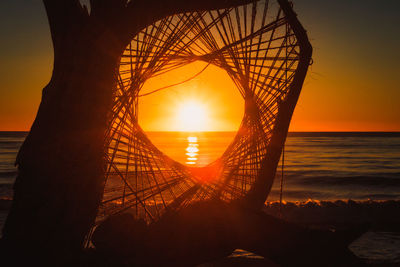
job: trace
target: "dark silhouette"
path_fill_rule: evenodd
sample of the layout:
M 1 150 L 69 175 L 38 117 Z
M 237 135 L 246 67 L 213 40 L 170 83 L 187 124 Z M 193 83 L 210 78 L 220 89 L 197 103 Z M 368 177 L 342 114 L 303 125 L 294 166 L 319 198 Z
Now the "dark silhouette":
M 30 132 L 17 156 L 18 176 L 14 186 L 14 200 L 3 231 L 2 245 L 12 255 L 29 255 L 29 261 L 68 264 L 78 261 L 87 235 L 94 224 L 103 195 L 106 169 L 105 146 L 111 122 L 114 92 L 121 55 L 134 37 L 145 27 L 164 17 L 179 13 L 230 7 L 252 2 L 243 0 L 215 1 L 157 1 L 91 0 L 91 14 L 76 0 L 44 1 L 49 20 L 54 48 L 54 67 L 51 81 L 43 90 L 42 101 Z M 276 21 L 277 25 L 289 25 L 293 34 L 296 38 L 299 51 L 292 51 L 296 64 L 290 77 L 283 78 L 276 75 L 272 78 L 282 84 L 271 87 L 282 94 L 275 93 L 272 111 L 256 101 L 250 88 L 246 87 L 246 78 L 241 77 L 246 105 L 243 129 L 263 133 L 255 122 L 268 121 L 263 127 L 268 128 L 268 138 L 263 149 L 264 153 L 255 166 L 256 177 L 245 194 L 235 199 L 233 192 L 230 204 L 220 202 L 224 193 L 223 188 L 229 185 L 232 174 L 223 182 L 215 186 L 214 199 L 184 206 L 183 204 L 196 194 L 201 185 L 197 183 L 182 192 L 168 205 L 164 203 L 163 214 L 147 226 L 145 222 L 126 214 L 110 217 L 97 227 L 93 239 L 97 249 L 115 259 L 126 260 L 130 263 L 143 263 L 150 258 L 150 263 L 159 264 L 166 261 L 178 264 L 197 263 L 227 254 L 237 247 L 251 250 L 283 264 L 289 264 L 283 255 L 287 253 L 295 253 L 295 249 L 283 250 L 291 236 L 296 236 L 297 245 L 312 246 L 313 234 L 297 227 L 272 218 L 259 212 L 270 190 L 292 115 L 310 62 L 312 49 L 305 32 L 287 0 L 277 0 L 285 16 Z M 167 247 L 172 230 L 184 232 L 183 239 L 176 239 Z M 281 246 L 274 247 L 270 241 L 275 240 L 279 234 L 283 236 Z M 283 73 L 292 67 L 287 65 L 278 67 L 270 67 Z M 124 248 L 117 249 L 119 241 L 125 243 Z M 309 256 L 304 250 L 296 257 Z M 147 205 L 144 210 L 153 219 Z M 207 235 L 200 236 L 196 227 Z M 274 119 L 260 118 L 266 114 Z M 246 134 L 240 131 L 237 138 Z M 281 47 L 289 47 L 286 41 Z M 125 201 L 125 186 L 122 201 Z M 228 64 L 222 60 L 217 64 Z M 207 244 L 209 249 L 201 250 Z M 156 203 L 152 208 L 159 208 Z M 159 259 L 154 260 L 154 253 Z
M 271 260 L 280 266 L 362 266 L 362 262 L 347 249 L 348 245 L 365 231 L 365 227 L 334 231 L 312 229 L 304 227 L 278 219 L 260 211 L 246 209 L 234 204 L 229 204 L 216 200 L 195 203 L 180 211 L 166 214 L 158 221 L 147 226 L 142 220 L 135 220 L 134 216 L 128 213 L 110 216 L 95 231 L 93 237 L 94 245 L 105 261 L 112 263 L 124 263 L 131 266 L 144 265 L 157 266 L 161 265 L 180 266 L 190 266 L 218 259 L 229 255 L 233 250 L 238 248 L 253 252 Z
M 258 1 L 232 9 L 204 12 L 195 12 L 167 17 L 145 28 L 134 37 L 121 56 L 119 81 L 114 91 L 114 99 L 105 143 L 107 163 L 103 200 L 100 207 L 97 223 L 110 215 L 129 209 L 134 209 L 137 218 L 141 218 L 149 223 L 157 220 L 168 210 L 179 210 L 189 203 L 209 199 L 219 199 L 226 202 L 239 201 L 242 206 L 254 209 L 260 209 L 267 198 L 275 177 L 276 169 L 286 137 L 291 117 L 302 87 L 311 56 L 311 46 L 303 29 L 287 1 Z M 217 66 L 225 70 L 236 85 L 245 101 L 245 110 L 242 122 L 236 136 L 221 157 L 203 168 L 195 168 L 183 165 L 171 159 L 154 146 L 140 127 L 137 109 L 140 97 L 163 90 L 169 86 L 144 93 L 140 91 L 148 79 L 190 63 L 196 60 L 200 60 Z
M 36 258 L 54 258 L 61 262 L 68 261 L 75 252 L 81 250 L 85 235 L 93 224 L 103 192 L 104 160 L 104 140 L 112 98 L 112 89 L 116 83 L 116 72 L 121 53 L 138 31 L 162 17 L 186 11 L 213 9 L 238 5 L 248 2 L 244 0 L 216 1 L 155 1 L 91 0 L 91 13 L 76 0 L 43 0 L 49 21 L 54 50 L 54 67 L 52 77 L 49 83 L 43 90 L 41 103 L 35 120 L 27 137 L 18 154 L 16 162 L 19 172 L 14 187 L 14 200 L 3 231 L 3 244 L 10 250 L 16 250 L 22 255 L 32 255 L 31 262 Z

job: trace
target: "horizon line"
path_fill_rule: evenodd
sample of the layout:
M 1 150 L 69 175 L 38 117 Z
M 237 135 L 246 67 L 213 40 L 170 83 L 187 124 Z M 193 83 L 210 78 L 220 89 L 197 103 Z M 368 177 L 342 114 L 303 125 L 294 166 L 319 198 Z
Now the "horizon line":
M 399 133 L 400 135 L 400 130 L 396 131 L 288 131 L 288 133 Z M 161 130 L 151 130 L 143 132 L 153 132 L 182 133 L 201 133 L 230 132 L 238 132 L 238 130 L 212 131 L 181 131 Z M 18 133 L 18 132 L 22 133 L 26 133 L 31 132 L 28 130 L 0 130 L 0 132 L 10 132 Z

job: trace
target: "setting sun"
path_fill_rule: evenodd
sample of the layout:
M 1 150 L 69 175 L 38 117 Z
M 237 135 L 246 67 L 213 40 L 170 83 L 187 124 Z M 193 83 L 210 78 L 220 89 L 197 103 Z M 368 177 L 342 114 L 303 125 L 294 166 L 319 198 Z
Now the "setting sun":
M 177 112 L 176 117 L 178 126 L 180 131 L 195 132 L 203 131 L 207 129 L 208 125 L 208 114 L 206 105 L 199 102 L 195 100 L 186 101 L 177 107 Z
M 194 80 L 189 78 L 197 74 L 208 65 L 201 61 L 197 61 L 161 75 L 153 77 L 145 83 L 141 91 L 145 96 L 140 98 L 138 104 L 139 107 L 138 118 L 141 127 L 146 131 L 170 131 L 174 132 L 237 131 L 243 117 L 244 108 L 244 100 L 237 87 L 225 70 L 214 65 L 210 65 L 198 76 Z M 147 94 L 158 88 L 163 88 L 179 81 L 183 81 L 188 80 L 187 82 L 159 91 L 153 94 Z

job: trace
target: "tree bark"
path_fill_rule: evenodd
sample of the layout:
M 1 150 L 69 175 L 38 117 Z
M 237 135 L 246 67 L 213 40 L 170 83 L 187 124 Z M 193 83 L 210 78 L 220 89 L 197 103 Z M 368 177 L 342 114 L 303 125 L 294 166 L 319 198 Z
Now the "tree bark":
M 222 8 L 246 3 L 251 1 L 242 0 L 196 1 L 192 3 L 183 0 L 161 1 L 150 1 L 102 0 L 91 0 L 91 14 L 76 0 L 44 0 L 50 26 L 54 49 L 54 67 L 51 80 L 43 90 L 41 103 L 33 125 L 17 156 L 18 174 L 14 187 L 14 200 L 3 230 L 3 244 L 10 252 L 33 256 L 28 261 L 51 261 L 57 259 L 57 263 L 65 263 L 82 248 L 84 238 L 94 221 L 103 192 L 104 182 L 104 140 L 111 108 L 113 88 L 116 84 L 116 76 L 120 55 L 133 36 L 146 26 L 165 16 L 188 11 Z
M 27 252 L 35 248 L 46 252 L 53 256 L 71 258 L 70 254 L 81 248 L 84 237 L 94 220 L 103 189 L 103 175 L 104 135 L 107 125 L 107 115 L 110 111 L 112 96 L 112 89 L 115 84 L 115 73 L 122 46 L 110 43 L 110 38 L 99 26 L 75 31 L 71 39 L 62 37 L 54 40 L 55 57 L 53 74 L 50 83 L 43 89 L 42 100 L 37 115 L 30 132 L 20 150 L 16 161 L 19 172 L 14 187 L 14 201 L 3 231 L 4 240 L 11 242 L 15 247 L 22 248 Z

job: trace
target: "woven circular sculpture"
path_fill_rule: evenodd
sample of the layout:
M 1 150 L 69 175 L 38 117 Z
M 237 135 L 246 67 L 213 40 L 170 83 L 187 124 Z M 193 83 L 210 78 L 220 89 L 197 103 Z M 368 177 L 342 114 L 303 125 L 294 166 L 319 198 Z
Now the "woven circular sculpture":
M 107 162 L 105 190 L 97 221 L 100 222 L 106 216 L 120 212 L 129 212 L 149 222 L 158 220 L 165 212 L 180 209 L 196 201 L 216 198 L 228 202 L 245 198 L 255 187 L 260 179 L 264 179 L 263 185 L 267 195 L 273 182 L 273 177 L 265 177 L 265 168 L 275 168 L 279 160 L 268 161 L 272 140 L 277 133 L 276 129 L 282 102 L 288 102 L 296 75 L 301 61 L 301 48 L 296 30 L 288 15 L 289 5 L 285 8 L 280 1 L 259 1 L 248 5 L 228 9 L 180 14 L 165 18 L 144 29 L 134 38 L 121 57 L 120 67 L 111 120 L 107 135 Z M 171 159 L 154 146 L 138 123 L 137 110 L 142 88 L 147 79 L 198 60 L 204 61 L 224 69 L 234 82 L 245 101 L 245 113 L 239 130 L 233 141 L 219 159 L 205 167 L 199 168 L 186 166 Z M 300 86 L 294 94 L 294 105 L 287 109 L 289 121 L 304 79 L 305 72 L 300 82 Z M 287 128 L 283 127 L 285 141 Z

